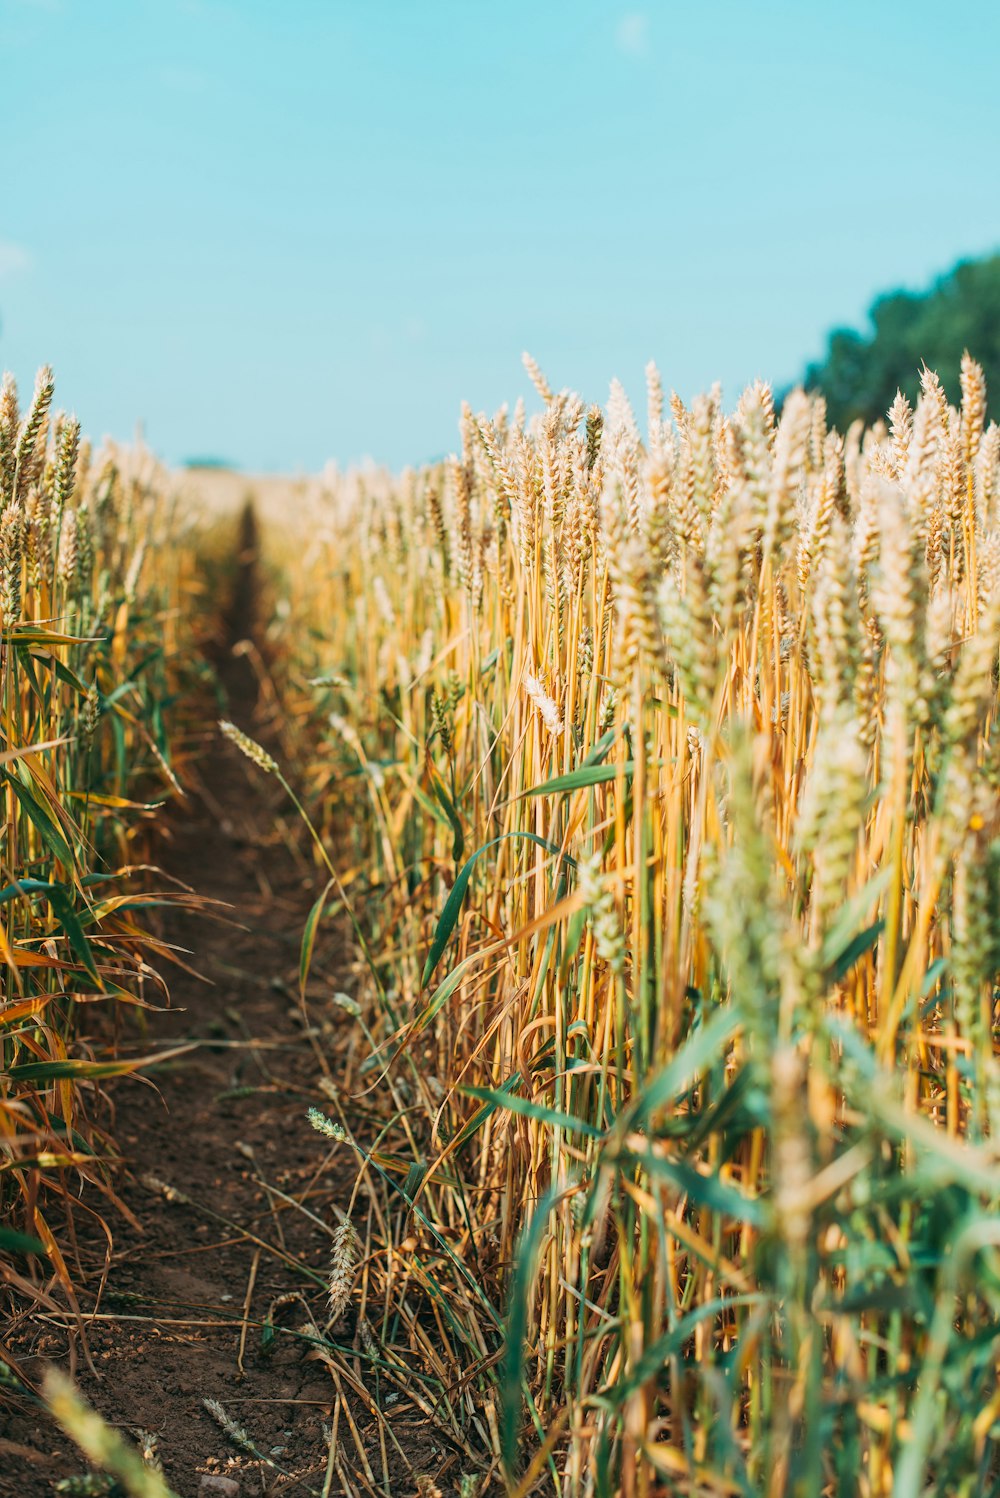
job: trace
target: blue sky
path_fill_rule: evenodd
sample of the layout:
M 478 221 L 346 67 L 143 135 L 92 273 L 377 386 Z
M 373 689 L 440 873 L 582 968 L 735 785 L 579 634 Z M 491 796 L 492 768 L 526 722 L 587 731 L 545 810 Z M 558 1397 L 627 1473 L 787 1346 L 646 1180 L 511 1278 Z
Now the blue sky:
M 170 461 L 212 453 L 254 470 L 315 469 L 328 459 L 415 463 L 453 448 L 461 399 L 488 410 L 528 389 L 519 355 L 531 349 L 554 383 L 603 401 L 613 375 L 640 401 L 647 358 L 685 397 L 721 378 L 728 398 L 757 373 L 781 384 L 797 376 L 833 324 L 860 322 L 874 293 L 899 284 L 920 286 L 959 257 L 999 248 L 1000 5 L 972 0 L 949 12 L 930 0 L 769 3 L 423 0 L 0 0 L 0 101 L 6 171 L 0 210 L 0 360 L 28 388 L 38 363 L 54 363 L 59 397 L 93 435 L 127 436 L 142 419 L 149 442 Z

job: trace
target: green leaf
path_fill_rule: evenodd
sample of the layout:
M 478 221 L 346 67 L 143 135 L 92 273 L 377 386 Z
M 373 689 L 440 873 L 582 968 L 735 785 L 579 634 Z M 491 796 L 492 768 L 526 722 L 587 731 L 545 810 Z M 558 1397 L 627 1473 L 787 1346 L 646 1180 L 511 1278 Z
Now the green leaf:
M 713 1134 L 727 1134 L 734 1119 L 745 1129 L 760 1127 L 769 1128 L 771 1124 L 770 1097 L 754 1084 L 754 1077 L 751 1069 L 745 1066 L 735 1077 L 715 1103 L 704 1112 L 688 1118 L 682 1115 L 670 1120 L 666 1133 L 668 1137 L 684 1137 L 687 1153 L 698 1147 Z
M 582 762 L 584 767 L 601 762 L 609 751 L 616 739 L 616 730 L 612 728 L 606 731 L 595 743 Z
M 862 1313 L 878 1312 L 882 1314 L 913 1311 L 919 1304 L 919 1299 L 913 1286 L 906 1284 L 897 1284 L 887 1280 L 875 1286 L 861 1286 L 838 1296 L 827 1294 L 818 1302 L 817 1309 L 828 1315 L 855 1315 Z
M 459 985 L 468 970 L 479 961 L 478 951 L 465 958 L 448 974 L 435 991 L 426 1007 L 416 1019 L 413 1026 L 415 1033 L 425 1029 Z
M 509 1302 L 504 1348 L 500 1366 L 501 1458 L 508 1480 L 513 1478 L 518 1456 L 524 1374 L 523 1355 L 528 1326 L 533 1286 L 542 1239 L 552 1210 L 564 1192 L 552 1186 L 537 1205 L 527 1228 L 520 1236 L 515 1254 L 515 1268 Z
M 885 926 L 884 918 L 879 918 L 864 930 L 857 934 L 840 953 L 829 968 L 830 977 L 834 981 L 840 981 L 863 955 L 875 946 Z
M 633 1393 L 660 1373 L 665 1363 L 683 1349 L 698 1324 L 707 1319 L 729 1313 L 735 1306 L 752 1306 L 766 1304 L 767 1297 L 758 1291 L 715 1298 L 697 1307 L 686 1315 L 670 1330 L 647 1347 L 638 1361 L 612 1388 L 599 1402 L 608 1404 L 612 1408 L 620 1410 Z
M 603 1131 L 592 1124 L 571 1114 L 564 1113 L 520 1096 L 497 1090 L 470 1086 L 465 1086 L 459 1089 L 463 1094 L 507 1109 L 518 1114 L 566 1131 L 580 1133 L 593 1138 L 603 1138 Z
M 577 790 L 616 779 L 621 772 L 627 777 L 634 773 L 634 761 L 630 760 L 621 765 L 598 765 L 582 766 L 573 771 L 553 777 L 547 781 L 522 793 L 525 797 Z
M 510 1077 L 496 1093 L 496 1100 L 485 1103 L 467 1120 L 455 1138 L 454 1147 L 459 1148 L 476 1133 L 489 1116 L 500 1106 L 505 1106 L 508 1098 L 523 1082 L 522 1074 L 518 1072 Z
M 40 1256 L 47 1257 L 47 1252 L 41 1241 L 30 1235 L 0 1225 L 0 1251 L 12 1253 L 34 1254 Z
M 938 956 L 928 967 L 924 976 L 920 991 L 920 998 L 925 998 L 930 994 L 948 969 L 948 959 Z
M 327 898 L 335 883 L 331 877 L 312 907 L 307 918 L 303 932 L 300 950 L 299 974 L 300 992 L 304 999 L 316 938 Z
M 59 884 L 27 878 L 5 887 L 0 892 L 0 905 L 16 897 L 37 894 L 44 895 L 52 905 L 58 923 L 66 936 L 73 953 L 99 988 L 103 986 L 97 970 L 91 947 L 86 936 L 67 889 Z
M 480 847 L 465 863 L 459 873 L 440 915 L 422 975 L 421 986 L 426 986 L 445 949 L 457 923 L 464 897 L 477 860 L 487 851 L 508 839 L 527 839 L 558 857 L 561 853 L 560 847 L 534 833 L 526 832 L 511 832 L 494 839 Z M 576 861 L 563 854 L 564 862 L 571 867 L 576 868 Z
M 410 1163 L 402 1188 L 403 1195 L 410 1201 L 414 1200 L 427 1174 L 426 1163 L 420 1159 Z
M 650 1149 L 640 1151 L 624 1150 L 629 1159 L 637 1161 L 650 1176 L 668 1180 L 695 1205 L 724 1215 L 760 1228 L 767 1224 L 768 1214 L 766 1203 L 759 1198 L 748 1196 L 734 1185 L 723 1181 L 716 1175 L 704 1175 L 682 1160 L 663 1156 Z
M 739 1027 L 740 1019 L 736 1010 L 728 1007 L 718 1010 L 708 1022 L 693 1033 L 665 1067 L 653 1075 L 634 1102 L 616 1119 L 615 1132 L 622 1140 L 627 1133 L 643 1126 L 653 1112 L 674 1102 L 707 1067 L 724 1058 L 727 1042 Z
M 80 1060 L 61 1060 L 46 1062 L 34 1062 L 15 1065 L 0 1073 L 16 1081 L 38 1081 L 47 1082 L 64 1078 L 79 1078 L 98 1079 L 125 1075 L 135 1070 L 139 1063 L 129 1060 L 101 1062 L 92 1062 Z M 144 1058 L 148 1061 L 156 1058 Z
M 75 868 L 75 858 L 62 830 L 58 827 L 46 808 L 35 794 L 29 773 L 22 765 L 18 764 L 18 776 L 8 774 L 8 780 L 19 803 L 27 816 L 37 829 L 45 845 L 57 860 L 70 872 Z
M 103 987 L 102 981 L 98 973 L 92 949 L 79 918 L 66 891 L 58 885 L 52 885 L 52 892 L 49 897 L 59 925 L 62 929 L 74 954 L 98 987 Z
M 461 859 L 464 849 L 464 832 L 460 816 L 440 777 L 431 768 L 431 784 L 435 797 L 442 808 L 453 831 L 453 840 L 452 855 L 456 862 Z
M 834 969 L 851 945 L 857 938 L 858 929 L 875 906 L 891 877 L 892 869 L 884 868 L 874 875 L 843 907 L 834 925 L 825 938 L 821 954 L 822 965 L 828 970 Z
M 39 645 L 50 647 L 71 644 L 89 643 L 88 637 L 59 633 L 35 625 L 18 624 L 12 632 L 11 637 L 15 649 L 20 650 L 27 645 Z

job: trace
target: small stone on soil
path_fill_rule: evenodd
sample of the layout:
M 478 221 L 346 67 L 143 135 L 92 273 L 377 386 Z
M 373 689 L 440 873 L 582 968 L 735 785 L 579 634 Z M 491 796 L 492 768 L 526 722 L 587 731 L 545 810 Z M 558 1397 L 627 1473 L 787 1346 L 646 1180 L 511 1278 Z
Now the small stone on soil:
M 203 1475 L 199 1484 L 199 1493 L 208 1497 L 213 1494 L 215 1498 L 239 1498 L 240 1486 L 236 1480 L 219 1475 Z

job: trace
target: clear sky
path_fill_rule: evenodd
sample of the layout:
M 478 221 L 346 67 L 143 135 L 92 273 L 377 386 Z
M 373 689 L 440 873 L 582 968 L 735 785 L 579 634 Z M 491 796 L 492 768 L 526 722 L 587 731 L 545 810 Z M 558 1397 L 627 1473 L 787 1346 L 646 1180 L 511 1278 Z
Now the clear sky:
M 0 210 L 0 359 L 28 389 L 37 364 L 55 364 L 58 397 L 93 435 L 127 436 L 141 419 L 150 443 L 170 461 L 215 454 L 251 470 L 295 470 L 370 456 L 397 466 L 451 450 L 461 398 L 488 410 L 528 389 L 519 355 L 532 350 L 554 383 L 603 401 L 613 375 L 641 402 L 646 359 L 686 397 L 720 377 L 728 398 L 757 373 L 782 384 L 798 375 L 834 323 L 859 323 L 874 293 L 896 285 L 920 286 L 959 257 L 1000 247 L 1000 3 L 974 0 L 949 8 L 934 0 L 742 0 L 506 0 L 0 0 L 0 114 L 5 168 Z

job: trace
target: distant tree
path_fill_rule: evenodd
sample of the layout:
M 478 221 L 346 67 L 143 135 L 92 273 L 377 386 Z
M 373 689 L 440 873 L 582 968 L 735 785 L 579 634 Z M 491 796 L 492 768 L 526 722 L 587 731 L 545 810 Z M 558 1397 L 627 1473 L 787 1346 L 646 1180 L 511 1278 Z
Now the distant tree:
M 237 465 L 224 458 L 210 455 L 199 455 L 183 460 L 182 466 L 189 470 L 235 470 Z
M 842 432 L 858 416 L 869 424 L 884 416 L 899 388 L 914 402 L 919 391 L 919 369 L 923 363 L 937 371 L 951 400 L 957 402 L 959 365 L 965 348 L 983 365 L 993 416 L 1000 414 L 1000 253 L 983 259 L 962 261 L 921 294 L 898 290 L 879 297 L 870 308 L 871 333 L 840 328 L 830 333 L 825 359 L 806 368 L 804 387 L 822 391 L 827 400 L 829 420 Z

